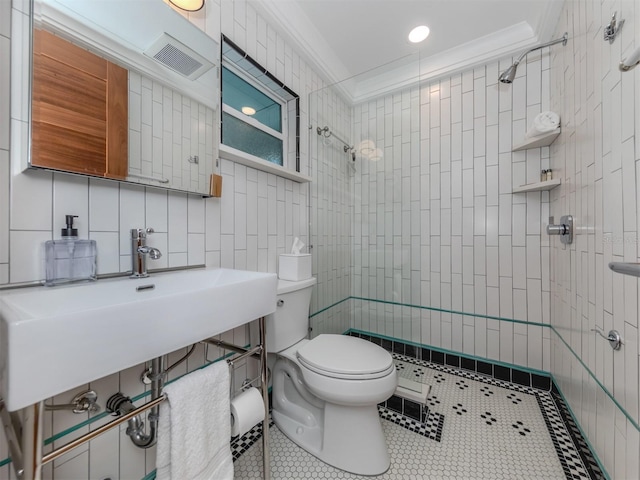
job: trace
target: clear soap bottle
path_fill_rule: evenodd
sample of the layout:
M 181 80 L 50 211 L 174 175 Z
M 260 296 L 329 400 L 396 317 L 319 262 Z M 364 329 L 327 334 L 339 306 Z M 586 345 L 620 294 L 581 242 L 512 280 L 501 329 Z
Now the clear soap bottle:
M 97 250 L 95 240 L 78 239 L 78 231 L 73 225 L 74 219 L 78 216 L 66 215 L 66 227 L 61 230 L 61 239 L 46 241 L 45 246 L 46 272 L 45 284 L 49 286 L 79 281 L 91 281 L 96 280 L 96 258 Z

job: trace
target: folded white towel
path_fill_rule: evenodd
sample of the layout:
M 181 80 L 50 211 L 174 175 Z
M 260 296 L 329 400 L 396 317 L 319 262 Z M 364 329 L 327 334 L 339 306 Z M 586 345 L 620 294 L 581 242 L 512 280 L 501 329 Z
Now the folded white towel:
M 160 405 L 156 464 L 157 472 L 156 480 L 212 480 L 233 479 L 233 463 L 230 445 L 230 379 L 228 365 L 224 360 L 215 364 L 187 375 L 165 387 L 164 392 L 168 399 Z
M 540 112 L 535 118 L 531 127 L 525 135 L 529 138 L 539 136 L 557 129 L 560 125 L 560 118 L 557 113 L 550 111 Z

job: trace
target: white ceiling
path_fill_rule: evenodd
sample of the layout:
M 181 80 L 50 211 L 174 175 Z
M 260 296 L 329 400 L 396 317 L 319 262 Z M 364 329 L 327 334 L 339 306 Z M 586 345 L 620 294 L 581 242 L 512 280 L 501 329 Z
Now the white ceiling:
M 434 78 L 500 58 L 505 58 L 551 39 L 564 0 L 248 0 L 284 35 L 300 49 L 308 62 L 325 74 L 330 83 L 341 82 L 342 91 L 356 102 L 396 89 L 414 81 L 418 70 L 416 59 L 420 59 L 420 78 Z M 424 23 L 432 30 L 430 36 L 420 45 L 411 44 L 406 40 L 409 29 Z

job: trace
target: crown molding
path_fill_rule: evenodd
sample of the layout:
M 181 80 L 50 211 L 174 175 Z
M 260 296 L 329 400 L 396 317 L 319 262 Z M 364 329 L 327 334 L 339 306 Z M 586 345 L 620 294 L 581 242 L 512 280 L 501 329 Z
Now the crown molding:
M 392 69 L 379 69 L 380 73 L 368 76 L 360 75 L 353 76 L 329 46 L 324 38 L 295 2 L 284 2 L 277 0 L 250 0 L 251 4 L 281 33 L 292 43 L 311 66 L 352 103 L 356 104 L 406 88 L 421 82 L 431 81 L 475 67 L 512 56 L 549 40 L 554 33 L 563 7 L 563 1 L 557 0 L 548 1 L 537 25 L 533 27 L 524 21 L 440 53 L 419 59 L 419 72 L 415 63 L 409 65 L 405 64 Z

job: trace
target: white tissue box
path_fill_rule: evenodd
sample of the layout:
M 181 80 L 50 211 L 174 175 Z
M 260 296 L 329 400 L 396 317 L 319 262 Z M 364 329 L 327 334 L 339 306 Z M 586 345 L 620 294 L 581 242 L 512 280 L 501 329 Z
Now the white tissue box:
M 312 277 L 312 267 L 311 254 L 301 254 L 297 255 L 289 254 L 279 254 L 278 277 L 283 280 L 292 281 L 301 281 Z

